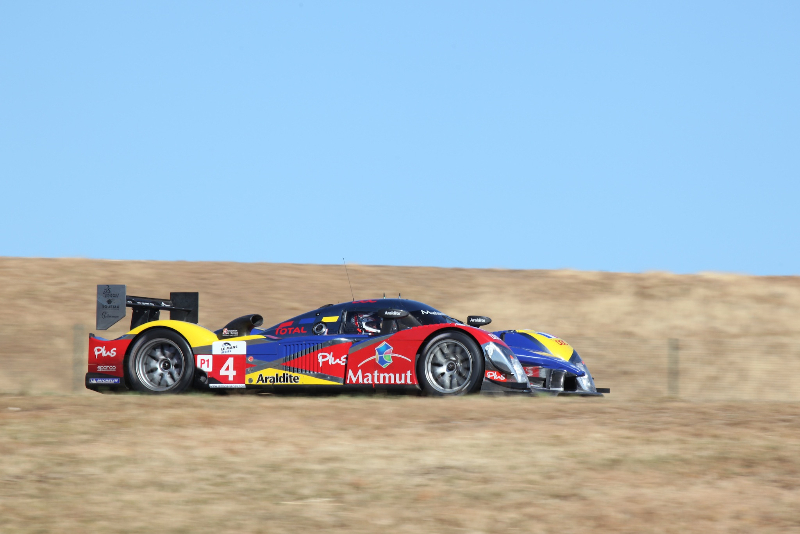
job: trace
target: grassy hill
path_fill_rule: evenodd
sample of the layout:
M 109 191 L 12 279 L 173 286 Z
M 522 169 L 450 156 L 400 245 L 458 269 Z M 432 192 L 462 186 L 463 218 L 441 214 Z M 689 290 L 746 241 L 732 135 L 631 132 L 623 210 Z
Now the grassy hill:
M 648 374 L 666 375 L 667 338 L 679 338 L 682 350 L 681 367 L 704 357 L 728 359 L 757 380 L 767 380 L 781 363 L 776 360 L 749 370 L 747 366 L 755 351 L 768 359 L 778 355 L 800 362 L 800 277 L 761 277 L 727 274 L 679 275 L 657 272 L 635 274 L 623 273 L 533 270 L 455 269 L 351 265 L 349 269 L 355 298 L 397 296 L 424 301 L 457 317 L 479 314 L 493 317 L 492 328 L 531 328 L 559 335 L 577 347 L 601 382 L 633 395 L 646 392 Z M 95 286 L 101 283 L 125 283 L 130 294 L 167 298 L 170 291 L 200 291 L 200 323 L 215 330 L 230 319 L 246 313 L 261 313 L 268 325 L 323 304 L 351 300 L 343 266 L 254 263 L 122 261 L 75 259 L 0 258 L 0 392 L 41 391 L 69 391 L 72 386 L 74 344 L 94 328 Z M 106 333 L 115 337 L 127 331 L 127 319 Z M 732 371 L 724 378 L 734 386 L 742 378 Z M 626 391 L 633 380 L 642 386 Z M 694 389 L 701 391 L 703 378 Z

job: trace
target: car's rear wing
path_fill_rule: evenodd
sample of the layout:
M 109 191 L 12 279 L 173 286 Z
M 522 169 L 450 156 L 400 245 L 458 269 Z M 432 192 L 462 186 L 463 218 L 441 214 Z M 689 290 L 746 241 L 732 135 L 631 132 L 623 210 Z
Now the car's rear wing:
M 133 311 L 130 328 L 133 329 L 145 323 L 158 320 L 161 310 L 170 310 L 170 319 L 194 323 L 198 322 L 199 292 L 170 292 L 170 299 L 163 299 L 144 297 L 126 296 L 126 285 L 97 285 L 96 330 L 106 330 L 126 316 L 126 308 L 131 307 Z

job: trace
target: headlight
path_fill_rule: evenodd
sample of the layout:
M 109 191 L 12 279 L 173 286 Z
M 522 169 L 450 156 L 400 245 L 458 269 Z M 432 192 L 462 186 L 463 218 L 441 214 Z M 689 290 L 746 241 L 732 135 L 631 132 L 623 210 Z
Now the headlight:
M 490 342 L 483 345 L 484 352 L 491 362 L 501 371 L 514 376 L 516 382 L 526 383 L 528 380 L 523 367 L 511 350 L 504 346 Z
M 588 370 L 584 364 L 581 363 L 577 365 L 580 369 L 584 371 L 584 376 L 577 377 L 578 382 L 581 388 L 586 391 L 596 391 L 594 383 L 592 378 Z

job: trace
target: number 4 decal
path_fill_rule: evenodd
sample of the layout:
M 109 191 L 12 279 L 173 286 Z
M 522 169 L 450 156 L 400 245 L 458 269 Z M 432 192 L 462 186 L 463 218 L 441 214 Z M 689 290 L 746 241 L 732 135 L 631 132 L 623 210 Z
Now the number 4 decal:
M 227 376 L 229 381 L 233 383 L 234 377 L 237 373 L 234 369 L 234 357 L 230 356 L 226 362 L 220 370 L 219 374 L 223 376 Z
M 197 355 L 197 368 L 207 373 L 208 381 L 208 386 L 212 388 L 219 387 L 245 387 L 245 376 L 247 367 L 245 354 L 215 354 L 211 355 Z

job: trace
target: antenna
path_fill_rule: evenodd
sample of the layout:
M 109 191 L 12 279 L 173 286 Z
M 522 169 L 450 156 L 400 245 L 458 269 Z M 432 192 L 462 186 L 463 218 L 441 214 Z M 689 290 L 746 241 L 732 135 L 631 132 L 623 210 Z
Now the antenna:
M 344 257 L 343 259 L 343 263 L 346 271 L 348 282 L 351 292 L 352 301 L 355 301 L 351 283 L 349 277 L 349 273 L 347 269 L 346 263 Z

